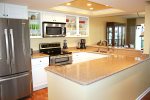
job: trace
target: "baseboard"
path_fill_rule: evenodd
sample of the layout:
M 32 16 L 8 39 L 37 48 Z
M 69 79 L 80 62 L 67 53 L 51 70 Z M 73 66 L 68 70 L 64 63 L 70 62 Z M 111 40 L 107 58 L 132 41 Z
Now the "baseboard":
M 136 100 L 141 100 L 149 91 L 150 93 L 150 87 L 144 91 Z
M 47 84 L 44 84 L 36 86 L 33 87 L 33 91 L 39 90 L 44 88 L 48 87 Z

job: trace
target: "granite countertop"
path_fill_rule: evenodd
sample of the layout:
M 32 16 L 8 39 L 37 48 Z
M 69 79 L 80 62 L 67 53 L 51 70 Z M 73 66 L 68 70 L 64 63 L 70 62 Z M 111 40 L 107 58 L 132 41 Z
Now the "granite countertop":
M 94 52 L 98 51 L 98 48 L 96 47 L 89 46 L 85 49 L 76 49 L 76 47 L 70 47 L 67 49 L 63 49 L 63 50 L 71 52 Z M 40 58 L 45 57 L 50 55 L 46 54 L 40 53 L 36 51 L 37 52 L 33 53 L 32 57 L 33 59 L 36 58 Z
M 56 74 L 61 76 L 62 77 L 70 80 L 82 85 L 88 85 L 92 83 L 102 79 L 104 78 L 112 75 L 128 68 L 132 67 L 136 64 L 143 62 L 144 60 L 148 58 L 147 56 L 143 56 L 141 55 L 139 59 L 139 57 L 127 56 L 123 55 L 119 55 L 111 54 L 106 57 L 97 59 L 84 62 L 82 62 L 74 64 L 65 65 L 59 66 L 49 66 L 45 68 L 48 71 Z
M 128 48 L 122 47 L 118 47 L 106 46 L 93 45 L 91 45 L 91 47 L 95 47 L 99 48 L 99 47 L 103 48 L 116 49 L 125 50 L 129 50 L 133 51 L 136 49 L 132 48 Z M 141 51 L 142 53 L 142 50 L 136 50 L 137 51 Z
M 99 50 L 99 47 L 102 47 L 102 48 L 114 48 L 114 49 L 122 49 L 122 50 L 132 50 L 132 51 L 135 51 L 135 49 L 130 49 L 130 48 L 117 48 L 117 47 L 106 47 L 106 46 L 98 46 L 98 45 L 87 46 L 86 49 L 77 49 L 76 47 L 70 47 L 68 49 L 64 49 L 65 51 L 69 51 L 69 52 L 97 52 Z M 41 58 L 41 57 L 45 57 L 48 56 L 47 54 L 39 53 L 37 51 L 36 53 L 33 53 L 32 58 Z M 136 50 L 136 51 L 140 51 L 140 50 Z M 142 51 L 141 52 L 142 52 Z
M 32 59 L 37 58 L 48 57 L 49 55 L 41 53 L 33 53 L 32 57 L 31 55 Z
M 86 49 L 78 49 L 75 47 L 69 47 L 68 49 L 64 49 L 64 50 L 72 52 L 97 52 L 98 50 L 98 48 L 93 46 L 87 46 Z

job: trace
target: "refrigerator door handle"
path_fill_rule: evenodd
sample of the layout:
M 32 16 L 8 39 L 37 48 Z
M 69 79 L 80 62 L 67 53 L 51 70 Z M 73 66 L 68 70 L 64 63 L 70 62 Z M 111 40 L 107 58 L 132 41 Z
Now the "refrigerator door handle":
M 12 48 L 12 63 L 14 66 L 15 62 L 15 53 L 14 46 L 14 42 L 13 29 L 10 29 L 11 42 Z
M 21 75 L 9 78 L 3 79 L 0 80 L 0 82 L 8 81 L 9 80 L 16 79 L 22 77 L 28 76 L 30 74 L 28 73 Z
M 10 59 L 9 46 L 8 33 L 7 34 L 8 30 L 6 29 L 4 29 L 5 38 L 6 42 L 6 52 L 7 60 L 7 64 L 10 64 Z
M 25 56 L 26 54 L 25 48 L 26 50 L 25 45 L 24 43 L 25 43 L 24 31 L 25 33 L 24 29 L 25 31 L 25 25 L 27 24 L 22 22 L 22 33 L 23 33 L 22 37 L 23 47 L 23 52 Z

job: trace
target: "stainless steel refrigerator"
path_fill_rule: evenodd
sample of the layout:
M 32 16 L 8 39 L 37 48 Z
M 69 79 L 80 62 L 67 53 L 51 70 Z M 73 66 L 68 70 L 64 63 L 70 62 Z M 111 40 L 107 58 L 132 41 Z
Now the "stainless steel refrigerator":
M 28 25 L 28 20 L 12 19 L 10 19 L 0 18 L 0 100 L 14 100 L 28 96 L 30 96 L 32 92 L 32 84 L 31 65 L 30 44 L 29 32 Z

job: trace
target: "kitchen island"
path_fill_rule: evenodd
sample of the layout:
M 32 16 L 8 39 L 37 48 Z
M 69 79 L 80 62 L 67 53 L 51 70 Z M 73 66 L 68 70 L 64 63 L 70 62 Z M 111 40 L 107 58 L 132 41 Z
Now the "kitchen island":
M 150 81 L 149 79 L 150 75 L 149 71 L 150 71 L 149 63 L 150 65 L 150 59 L 143 55 L 137 56 L 129 56 L 122 55 L 110 54 L 106 56 L 105 57 L 88 61 L 72 64 L 68 65 L 56 66 L 48 66 L 46 69 L 48 77 L 48 94 L 49 100 L 134 100 L 143 92 L 149 87 L 150 87 Z

